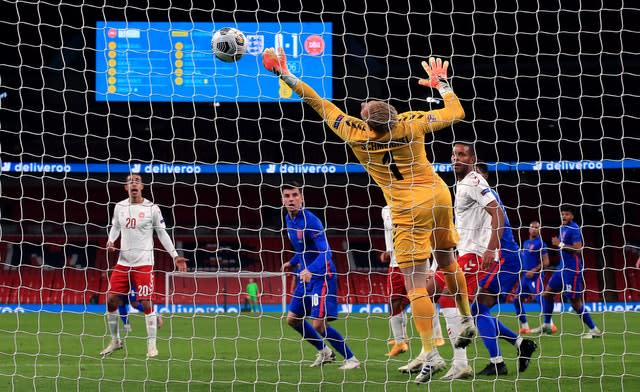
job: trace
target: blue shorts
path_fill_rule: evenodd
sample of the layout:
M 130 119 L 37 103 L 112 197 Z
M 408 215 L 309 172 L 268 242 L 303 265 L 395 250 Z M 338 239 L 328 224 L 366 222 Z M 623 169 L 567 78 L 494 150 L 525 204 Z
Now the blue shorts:
M 581 299 L 584 293 L 584 280 L 581 272 L 572 270 L 563 269 L 554 273 L 546 286 L 553 292 L 561 292 L 565 298 L 572 299 Z
M 289 305 L 289 311 L 299 317 L 307 317 L 332 320 L 336 319 L 338 314 L 337 291 L 337 276 L 332 273 L 332 277 L 326 276 L 314 279 L 309 284 L 298 283 L 294 292 L 293 297 Z
M 521 268 L 519 256 L 517 252 L 511 252 L 505 251 L 500 254 L 501 257 L 499 262 L 492 265 L 489 269 L 484 277 L 478 283 L 480 287 L 493 294 L 503 296 L 511 293 L 514 287 L 519 280 Z
M 524 276 L 520 279 L 518 291 L 518 295 L 525 294 L 534 295 L 538 295 L 542 292 L 543 288 L 543 275 L 539 274 L 533 278 L 529 278 Z

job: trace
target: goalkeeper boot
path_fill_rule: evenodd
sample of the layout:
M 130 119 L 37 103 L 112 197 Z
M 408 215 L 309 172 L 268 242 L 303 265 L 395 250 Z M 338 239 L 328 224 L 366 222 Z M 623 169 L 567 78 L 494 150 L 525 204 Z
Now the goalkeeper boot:
M 103 349 L 100 353 L 101 356 L 105 357 L 111 354 L 115 351 L 119 350 L 123 348 L 122 342 L 118 339 L 113 339 L 107 347 Z
M 403 341 L 399 343 L 395 343 L 394 345 L 389 352 L 385 354 L 386 356 L 390 357 L 394 357 L 400 354 L 407 352 L 409 348 L 406 342 Z
M 360 363 L 358 359 L 354 356 L 343 361 L 343 364 L 338 368 L 341 370 L 348 370 L 360 368 Z
M 325 347 L 317 353 L 316 358 L 312 364 L 311 363 L 310 367 L 317 367 L 321 366 L 326 363 L 334 362 L 336 357 L 335 353 L 330 349 L 327 347 Z
M 529 367 L 531 356 L 535 351 L 537 347 L 536 343 L 530 339 L 523 339 L 518 349 L 518 353 L 519 371 L 523 372 Z
M 477 335 L 477 331 L 472 317 L 464 317 L 461 325 L 462 329 L 454 344 L 454 348 L 464 348 L 468 346 Z

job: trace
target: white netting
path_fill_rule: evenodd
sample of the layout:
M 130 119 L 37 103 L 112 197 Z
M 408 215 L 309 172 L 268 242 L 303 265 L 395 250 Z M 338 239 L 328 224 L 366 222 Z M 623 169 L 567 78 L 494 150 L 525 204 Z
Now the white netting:
M 639 166 L 640 141 L 634 121 L 638 100 L 637 3 L 617 1 L 457 2 L 395 1 L 391 2 L 243 1 L 208 4 L 160 0 L 143 4 L 121 1 L 4 1 L 0 19 L 3 34 L 0 76 L 0 383 L 6 390 L 219 390 L 307 390 L 321 382 L 330 390 L 408 390 L 412 378 L 395 370 L 420 349 L 416 332 L 409 329 L 411 352 L 393 359 L 385 357 L 390 332 L 385 294 L 386 266 L 378 261 L 384 245 L 380 210 L 385 203 L 382 194 L 338 137 L 282 83 L 262 68 L 259 53 L 270 45 L 286 49 L 291 70 L 351 115 L 358 115 L 364 99 L 388 99 L 400 112 L 441 108 L 437 94 L 416 84 L 425 75 L 420 63 L 432 54 L 451 60 L 452 85 L 468 114 L 463 122 L 434 134 L 426 146 L 430 161 L 450 186 L 455 182 L 449 163 L 452 140 L 475 140 L 479 159 L 489 163 L 490 179 L 502 198 L 519 242 L 526 240 L 529 221 L 539 218 L 546 243 L 559 231 L 559 205 L 574 204 L 585 242 L 585 303 L 605 335 L 601 340 L 581 340 L 582 324 L 565 304 L 563 316 L 556 316 L 559 334 L 538 339 L 539 349 L 528 372 L 517 374 L 513 350 L 503 349 L 511 373 L 499 381 L 483 377 L 460 382 L 466 389 L 485 390 L 506 387 L 530 390 L 636 390 L 639 384 L 637 330 L 640 295 L 637 263 L 640 253 Z M 124 350 L 102 361 L 97 355 L 107 342 L 103 316 L 108 277 L 117 257 L 104 249 L 114 204 L 127 196 L 122 185 L 129 172 L 140 172 L 147 184 L 143 194 L 160 206 L 179 252 L 190 260 L 188 275 L 172 274 L 172 262 L 158 243 L 156 255 L 156 305 L 170 311 L 159 334 L 160 359 L 145 360 L 145 326 L 135 313 Z M 293 177 L 305 184 L 305 203 L 325 223 L 337 270 L 340 319 L 334 323 L 362 362 L 363 369 L 343 373 L 334 365 L 309 369 L 316 352 L 287 325 L 282 293 L 290 293 L 293 277 L 282 283 L 281 265 L 292 257 L 282 218 L 280 184 Z M 239 63 L 221 63 L 209 50 L 212 32 L 228 25 L 242 29 L 250 44 Z M 251 276 L 256 278 L 265 300 L 259 312 L 219 313 L 220 308 L 244 306 L 242 290 Z M 479 339 L 468 352 L 476 371 L 486 364 L 487 353 Z M 531 326 L 538 326 L 539 312 L 534 301 L 528 307 Z M 506 311 L 500 319 L 517 330 L 516 316 Z M 433 380 L 433 388 L 457 389 L 457 385 Z M 196 306 L 212 311 L 193 315 Z M 448 344 L 440 352 L 450 361 Z

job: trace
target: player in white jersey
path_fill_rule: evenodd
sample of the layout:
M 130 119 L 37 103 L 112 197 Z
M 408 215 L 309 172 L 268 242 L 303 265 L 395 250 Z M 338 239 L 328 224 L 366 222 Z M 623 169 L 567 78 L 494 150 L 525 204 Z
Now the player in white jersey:
M 387 287 L 387 294 L 390 306 L 390 322 L 393 338 L 390 342 L 393 346 L 386 356 L 393 357 L 408 351 L 406 330 L 407 318 L 406 308 L 409 304 L 403 275 L 396 260 L 393 248 L 393 226 L 390 207 L 385 205 L 381 212 L 383 220 L 386 250 L 380 256 L 381 262 L 389 263 Z M 447 366 L 440 356 L 436 347 L 444 344 L 438 316 L 433 318 L 433 349 L 430 353 L 422 350 L 420 354 L 406 365 L 399 368 L 399 372 L 408 373 L 417 372 L 421 370 L 426 362 L 430 362 L 431 365 L 439 370 Z M 434 262 L 431 267 L 432 273 L 436 270 L 438 264 Z
M 503 338 L 516 347 L 519 358 L 519 371 L 523 372 L 528 368 L 532 354 L 538 346 L 531 340 L 522 338 L 503 324 L 490 311 L 491 307 L 510 293 L 518 279 L 521 268 L 519 253 L 519 246 L 515 241 L 508 217 L 498 196 L 489 186 L 484 177 L 475 171 L 476 157 L 473 143 L 459 142 L 454 144 L 452 156 L 452 163 L 456 178 L 455 210 L 456 226 L 460 236 L 458 247 L 459 258 L 471 256 L 480 258 L 485 275 L 478 281 L 479 290 L 472 307 L 478 330 L 490 356 L 490 363 L 476 375 L 496 376 L 507 374 L 507 368 L 504 362 L 497 339 Z
M 115 241 L 121 237 L 119 258 L 110 278 L 107 296 L 107 323 L 111 338 L 111 343 L 99 354 L 106 356 L 117 350 L 123 348 L 119 333 L 118 322 L 119 315 L 117 310 L 122 295 L 127 295 L 133 286 L 138 294 L 138 299 L 142 304 L 145 315 L 148 336 L 147 343 L 147 358 L 158 356 L 156 344 L 157 326 L 157 319 L 151 300 L 154 290 L 154 277 L 153 273 L 154 253 L 153 231 L 155 230 L 161 243 L 165 249 L 172 257 L 176 267 L 180 271 L 186 271 L 186 259 L 178 255 L 171 239 L 167 233 L 165 223 L 159 207 L 141 196 L 144 185 L 139 174 L 128 175 L 124 189 L 128 192 L 128 198 L 118 203 L 114 210 L 111 228 L 106 246 L 109 251 L 115 251 Z

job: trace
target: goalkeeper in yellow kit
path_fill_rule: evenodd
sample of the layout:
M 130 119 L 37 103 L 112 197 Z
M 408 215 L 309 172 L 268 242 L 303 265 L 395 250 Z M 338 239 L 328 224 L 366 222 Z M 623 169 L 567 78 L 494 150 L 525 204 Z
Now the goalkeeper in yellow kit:
M 422 64 L 430 79 L 419 79 L 420 85 L 438 89 L 445 103 L 445 108 L 426 112 L 414 111 L 398 114 L 394 107 L 384 102 L 375 100 L 361 103 L 361 118 L 349 116 L 328 100 L 323 99 L 308 85 L 289 72 L 282 47 L 277 54 L 272 47 L 263 52 L 263 64 L 267 70 L 275 73 L 324 119 L 331 129 L 349 145 L 360 162 L 382 190 L 392 213 L 394 248 L 397 261 L 405 278 L 405 284 L 410 301 L 415 324 L 426 353 L 432 351 L 432 319 L 435 315 L 435 308 L 426 290 L 427 262 L 432 252 L 440 269 L 444 271 L 448 290 L 455 295 L 457 307 L 463 317 L 463 331 L 456 343 L 456 347 L 465 347 L 477 333 L 471 316 L 464 274 L 459 270 L 453 254 L 458 237 L 453 221 L 451 196 L 447 186 L 434 170 L 426 155 L 425 146 L 425 134 L 445 128 L 464 118 L 464 111 L 447 80 L 448 61 L 432 58 Z M 427 361 L 425 379 L 438 369 L 430 369 Z

